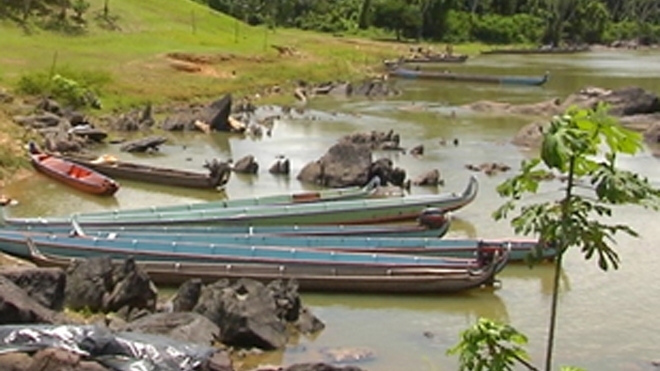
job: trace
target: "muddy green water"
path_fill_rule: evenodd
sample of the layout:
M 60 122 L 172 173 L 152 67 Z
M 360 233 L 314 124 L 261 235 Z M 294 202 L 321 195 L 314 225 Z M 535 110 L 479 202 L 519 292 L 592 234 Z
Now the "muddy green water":
M 294 177 L 306 161 L 318 158 L 341 136 L 356 131 L 393 129 L 401 134 L 404 147 L 425 144 L 426 154 L 421 158 L 389 153 L 377 154 L 390 157 L 413 177 L 433 168 L 440 169 L 446 181 L 445 191 L 463 190 L 470 173 L 464 168 L 465 164 L 499 160 L 516 168 L 526 153 L 509 144 L 510 138 L 528 119 L 473 114 L 456 106 L 483 99 L 511 102 L 533 102 L 566 95 L 588 85 L 610 88 L 635 85 L 660 92 L 660 53 L 595 52 L 583 55 L 544 57 L 516 56 L 475 57 L 464 66 L 442 66 L 453 70 L 505 74 L 541 74 L 547 70 L 551 72 L 550 82 L 543 88 L 527 88 L 404 81 L 397 84 L 405 92 L 402 96 L 386 100 L 351 100 L 329 97 L 312 101 L 310 113 L 276 122 L 272 135 L 260 139 L 221 135 L 207 136 L 190 134 L 174 136 L 158 155 L 139 156 L 140 160 L 162 165 L 200 170 L 204 160 L 214 157 L 236 159 L 248 154 L 254 154 L 262 167 L 255 177 L 232 176 L 225 192 L 188 191 L 123 181 L 121 189 L 113 199 L 101 199 L 77 193 L 37 174 L 8 186 L 4 191 L 22 202 L 12 211 L 16 215 L 55 215 L 78 211 L 144 206 L 269 194 L 311 188 L 298 182 Z M 375 353 L 375 359 L 360 366 L 375 371 L 413 370 L 456 370 L 456 360 L 445 355 L 445 350 L 455 343 L 459 332 L 481 316 L 507 321 L 529 335 L 531 355 L 538 364 L 542 363 L 550 301 L 552 266 L 530 268 L 511 265 L 500 276 L 502 287 L 493 291 L 478 291 L 450 297 L 404 297 L 306 294 L 303 299 L 328 326 L 314 338 L 298 338 L 285 352 L 269 354 L 254 362 L 275 364 L 324 359 L 322 350 L 335 347 L 367 347 Z M 616 220 L 630 224 L 641 233 L 639 240 L 621 239 L 618 244 L 623 266 L 618 271 L 603 273 L 576 253 L 570 253 L 566 261 L 561 291 L 555 364 L 580 366 L 590 370 L 651 370 L 650 360 L 660 358 L 660 338 L 658 312 L 660 297 L 655 287 L 660 278 L 660 254 L 656 251 L 660 238 L 655 233 L 660 226 L 659 215 L 648 211 L 623 208 L 617 211 Z M 453 237 L 500 237 L 513 236 L 509 224 L 493 222 L 490 214 L 500 203 L 494 189 L 507 174 L 490 177 L 478 173 L 482 190 L 474 203 L 455 213 L 456 220 L 449 234 Z M 645 153 L 633 158 L 624 158 L 621 165 L 651 178 L 656 184 L 660 184 L 659 160 Z M 293 177 L 277 177 L 266 172 L 279 153 L 291 158 Z M 553 197 L 558 184 L 550 183 L 536 199 Z M 459 138 L 460 146 L 438 144 L 442 138 Z M 443 191 L 413 188 L 412 194 Z M 118 153 L 115 147 L 99 149 L 105 153 Z M 122 158 L 132 159 L 132 155 L 122 154 Z

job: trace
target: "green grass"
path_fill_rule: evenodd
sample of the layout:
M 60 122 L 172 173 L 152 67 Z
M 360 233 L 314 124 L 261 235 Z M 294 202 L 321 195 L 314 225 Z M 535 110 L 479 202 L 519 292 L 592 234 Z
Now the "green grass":
M 101 27 L 95 19 L 101 12 L 104 0 L 90 0 L 91 6 L 86 16 L 88 26 L 85 34 L 73 36 L 38 30 L 28 35 L 13 23 L 0 23 L 0 49 L 11 52 L 0 55 L 0 82 L 14 88 L 25 74 L 59 72 L 63 69 L 71 71 L 104 71 L 110 75 L 110 82 L 103 87 L 101 97 L 105 110 L 122 109 L 147 102 L 160 103 L 173 100 L 202 100 L 228 92 L 239 94 L 258 91 L 262 88 L 295 80 L 324 80 L 362 76 L 380 63 L 382 59 L 395 57 L 408 49 L 409 44 L 377 41 L 351 36 L 340 37 L 297 30 L 278 29 L 274 32 L 261 27 L 251 27 L 190 0 L 110 0 L 110 16 L 116 16 L 120 30 L 110 31 Z M 175 70 L 165 55 L 172 52 L 180 52 L 209 55 L 216 54 L 231 54 L 261 58 L 267 62 L 257 62 L 239 58 L 205 67 L 204 73 L 192 73 Z M 300 57 L 280 57 L 270 44 L 292 46 L 300 53 Z M 475 54 L 483 48 L 477 44 L 455 47 L 455 52 Z M 383 37 L 382 33 L 371 31 L 369 35 Z M 237 77 L 230 76 L 233 70 Z

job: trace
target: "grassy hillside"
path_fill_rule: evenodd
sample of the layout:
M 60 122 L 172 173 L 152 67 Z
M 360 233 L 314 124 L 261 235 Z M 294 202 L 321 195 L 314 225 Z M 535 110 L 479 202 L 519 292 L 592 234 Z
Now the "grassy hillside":
M 0 49 L 12 52 L 0 54 L 0 85 L 14 86 L 22 75 L 32 72 L 47 72 L 53 67 L 77 71 L 92 71 L 99 70 L 109 73 L 110 81 L 102 97 L 106 107 L 126 106 L 143 101 L 159 101 L 213 96 L 230 91 L 246 91 L 295 79 L 326 79 L 360 73 L 384 58 L 396 55 L 395 44 L 390 44 L 336 37 L 293 30 L 278 29 L 274 31 L 245 25 L 190 0 L 110 0 L 110 15 L 117 18 L 118 30 L 110 31 L 101 26 L 105 23 L 95 20 L 101 13 L 104 0 L 90 0 L 91 6 L 86 16 L 88 26 L 84 35 L 70 36 L 38 30 L 29 36 L 13 23 L 0 23 Z M 207 63 L 188 63 L 167 58 L 167 54 L 174 52 L 207 56 Z M 298 53 L 292 56 L 282 56 L 273 48 L 273 44 L 294 48 Z M 231 54 L 234 58 L 218 58 Z

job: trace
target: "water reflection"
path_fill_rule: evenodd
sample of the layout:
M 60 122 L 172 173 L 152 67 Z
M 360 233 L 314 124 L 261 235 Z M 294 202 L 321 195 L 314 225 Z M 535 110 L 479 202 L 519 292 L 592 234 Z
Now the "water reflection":
M 468 220 L 463 218 L 454 216 L 451 220 L 450 232 L 452 236 L 457 235 L 463 236 L 466 238 L 475 239 L 479 237 L 478 235 L 476 226 Z
M 435 312 L 439 315 L 443 313 L 463 316 L 472 320 L 482 317 L 492 318 L 508 322 L 509 316 L 505 302 L 491 289 L 478 289 L 464 294 L 437 296 L 401 296 L 379 295 L 335 295 L 307 293 L 303 295 L 303 302 L 307 305 L 313 307 L 341 307 L 354 310 L 412 311 L 419 312 Z
M 555 266 L 551 263 L 540 263 L 531 267 L 523 263 L 518 264 L 510 264 L 499 274 L 498 278 L 506 285 L 507 280 L 512 279 L 528 281 L 538 281 L 541 294 L 549 296 L 552 295 L 554 275 Z M 565 269 L 560 270 L 560 279 L 559 284 L 560 292 L 566 292 L 571 290 L 571 282 Z
M 26 210 L 32 215 L 58 215 L 60 211 L 65 210 L 77 209 L 81 205 L 85 205 L 86 208 L 100 210 L 110 208 L 117 208 L 119 204 L 117 197 L 101 197 L 82 192 L 60 183 L 40 173 L 35 172 L 31 175 L 10 184 L 3 191 L 14 199 L 18 200 L 19 204 L 11 209 L 11 212 L 21 216 L 21 210 Z M 59 196 L 63 194 L 67 194 L 66 199 Z

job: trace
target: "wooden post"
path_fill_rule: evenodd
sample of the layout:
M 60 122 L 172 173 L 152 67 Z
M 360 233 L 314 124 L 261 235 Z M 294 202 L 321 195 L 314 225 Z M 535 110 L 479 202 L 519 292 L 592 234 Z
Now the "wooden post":
M 52 61 L 49 73 L 49 79 L 52 79 L 53 75 L 54 76 L 56 68 L 58 56 L 58 51 L 55 51 L 53 55 Z

